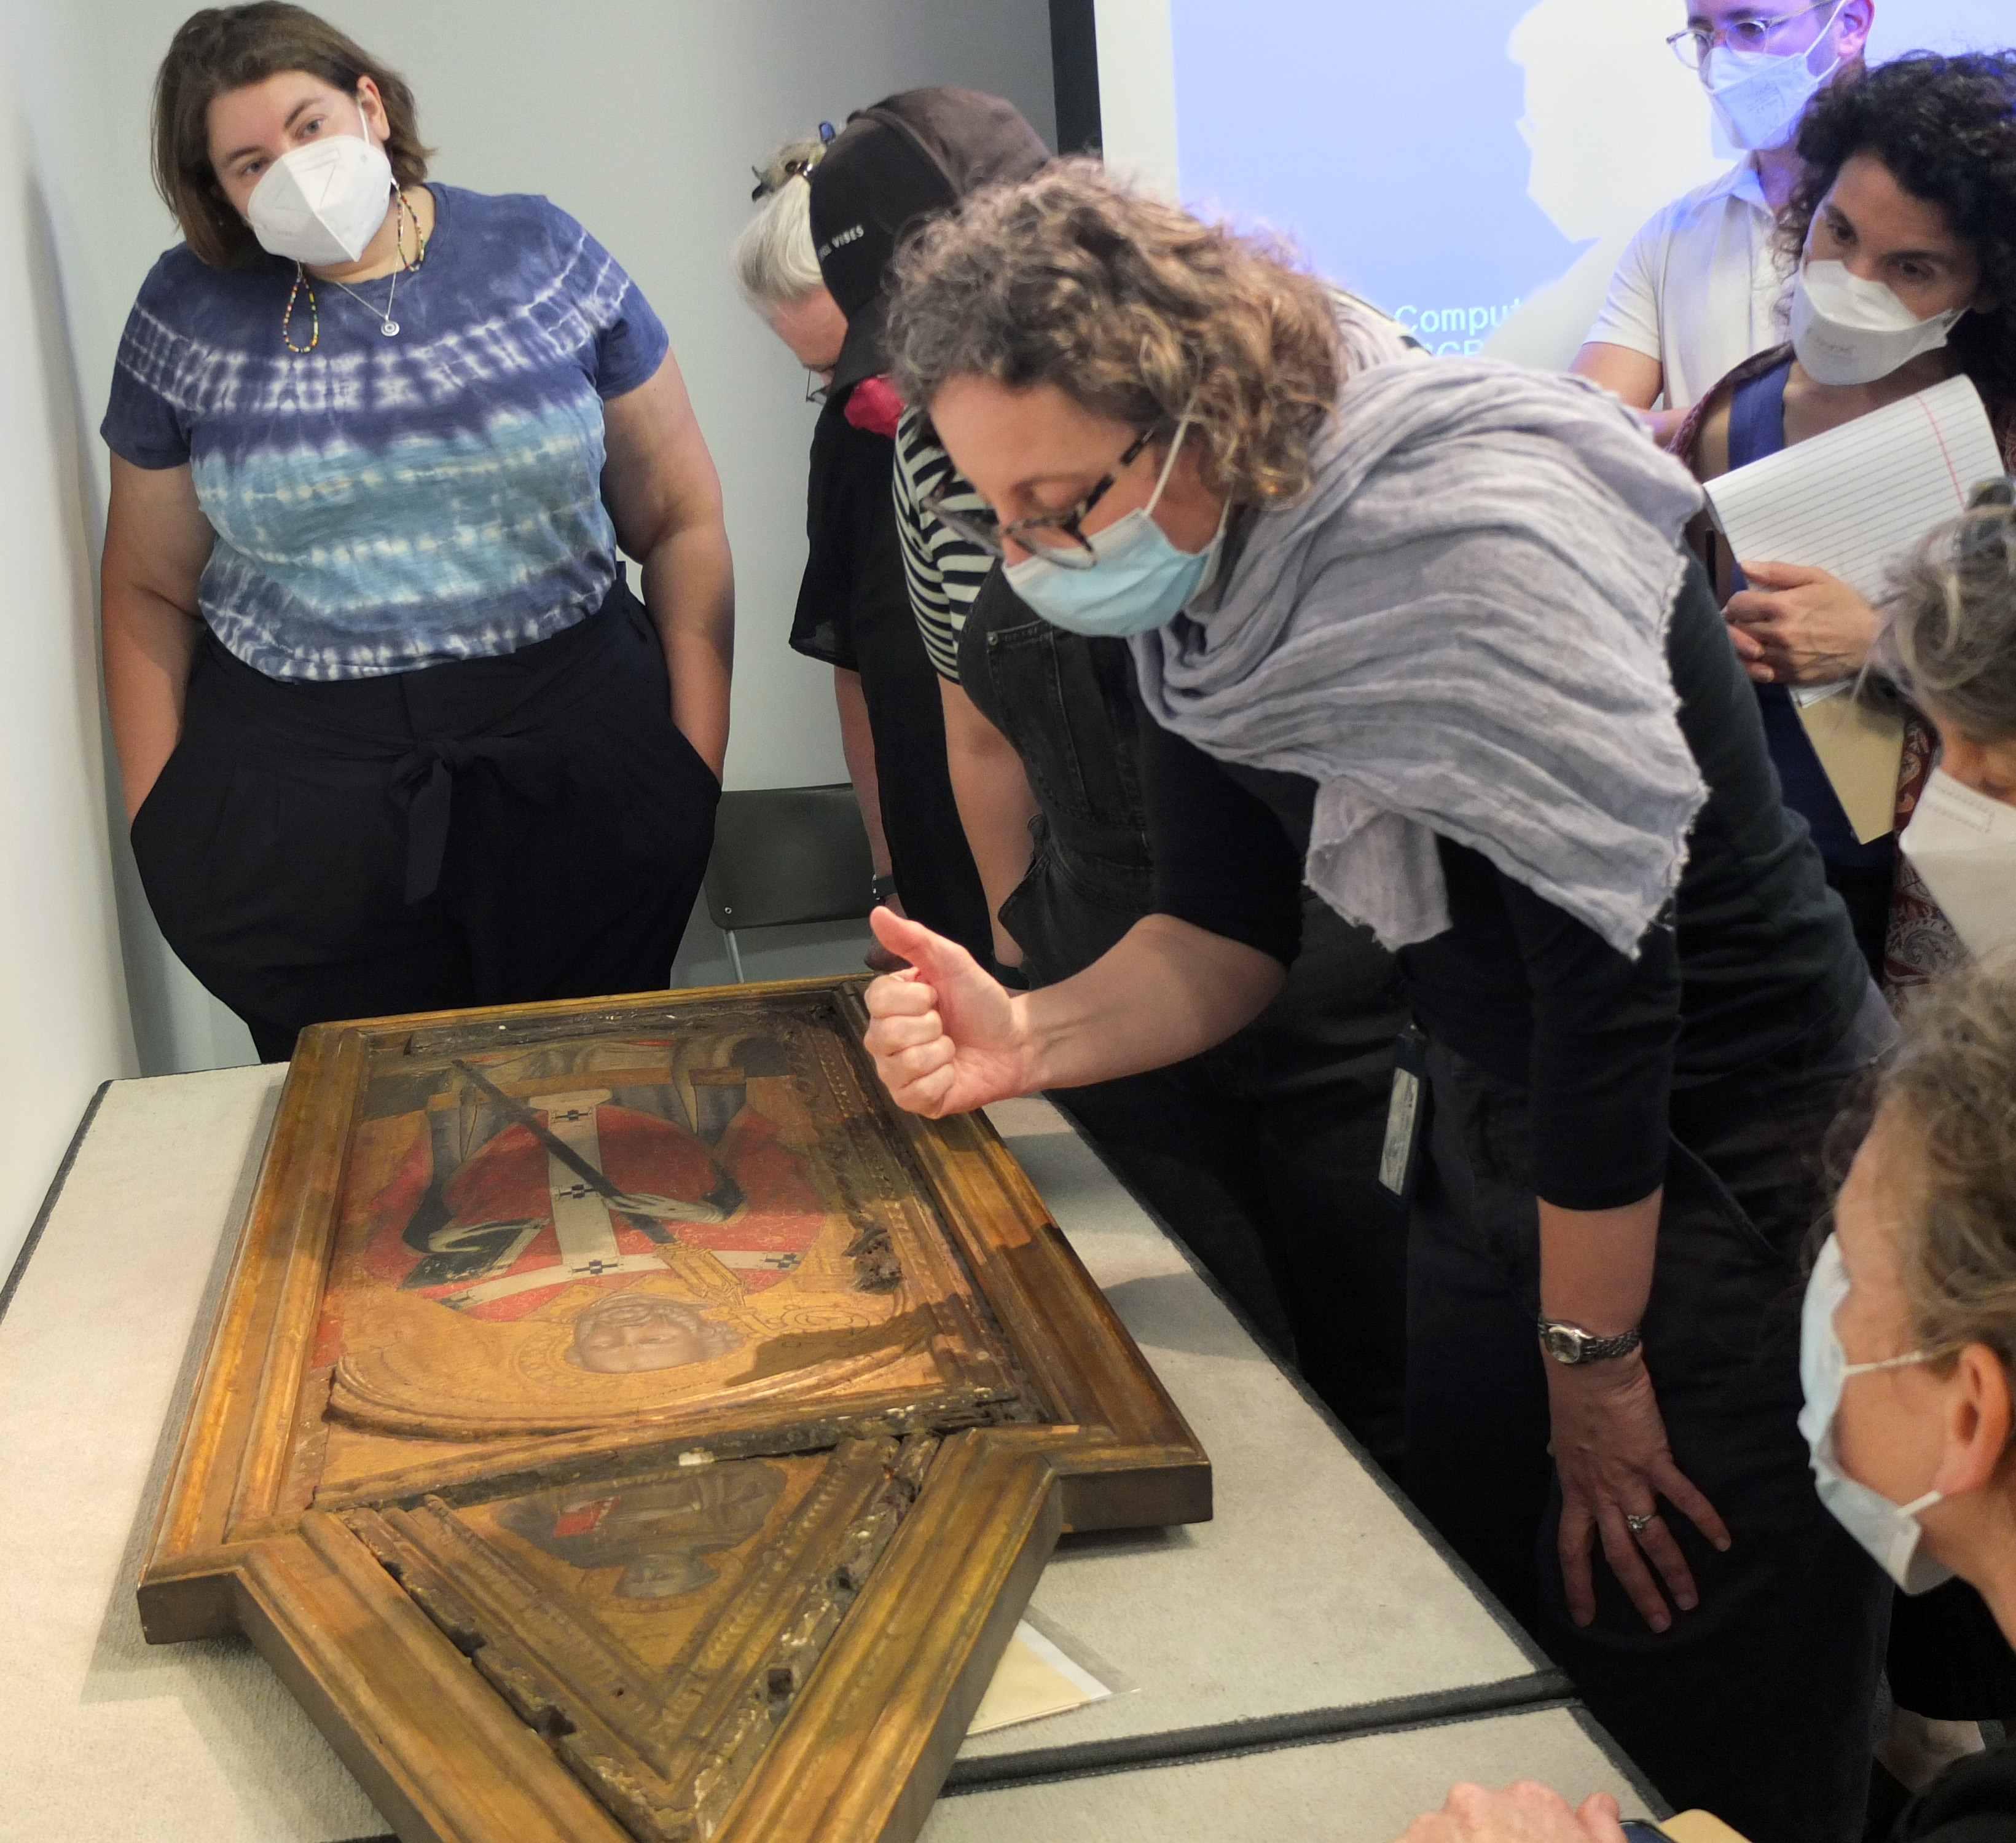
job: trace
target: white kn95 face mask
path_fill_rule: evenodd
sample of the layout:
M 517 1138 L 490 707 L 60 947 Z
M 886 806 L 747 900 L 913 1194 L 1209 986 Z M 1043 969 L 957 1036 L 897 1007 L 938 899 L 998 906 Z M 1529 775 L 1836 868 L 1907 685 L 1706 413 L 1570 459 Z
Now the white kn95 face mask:
M 2016 808 L 1985 797 L 1935 767 L 1899 841 L 1904 854 L 1920 874 L 1964 945 L 1977 956 L 2016 945 Z
M 1723 132 L 1733 146 L 1748 150 L 1767 150 L 1783 146 L 1792 139 L 1809 101 L 1840 67 L 1838 58 L 1816 75 L 1808 68 L 1808 50 L 1784 55 L 1715 45 L 1701 60 L 1698 75 Z M 1821 32 L 1831 30 L 1841 7 L 1838 3 Z
M 261 178 L 247 202 L 245 213 L 259 244 L 271 253 L 308 265 L 327 265 L 356 261 L 382 225 L 391 202 L 394 180 L 389 159 L 373 141 L 359 100 L 360 126 L 357 133 L 329 133 L 292 149 L 275 161 Z
M 1817 383 L 1830 385 L 1864 384 L 1886 376 L 1915 357 L 1946 345 L 1949 332 L 1967 310 L 1964 306 L 1921 320 L 1886 284 L 1854 276 L 1838 260 L 1806 261 L 1795 279 L 1791 311 L 1791 337 L 1801 367 Z

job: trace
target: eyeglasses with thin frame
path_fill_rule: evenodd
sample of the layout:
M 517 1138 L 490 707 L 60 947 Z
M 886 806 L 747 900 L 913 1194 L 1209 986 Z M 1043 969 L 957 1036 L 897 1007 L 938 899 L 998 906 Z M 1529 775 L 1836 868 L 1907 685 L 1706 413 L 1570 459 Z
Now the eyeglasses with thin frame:
M 1083 521 L 1155 436 L 1155 427 L 1142 431 L 1084 499 L 1065 511 L 1001 523 L 989 509 L 957 510 L 948 509 L 943 501 L 956 477 L 951 477 L 924 496 L 923 506 L 950 529 L 995 556 L 1005 555 L 1005 542 L 1011 539 L 1025 549 L 1041 551 L 1049 560 L 1070 569 L 1088 569 L 1097 563 L 1097 553 L 1081 528 Z
M 1719 42 L 1737 51 L 1756 52 L 1766 49 L 1777 27 L 1825 6 L 1838 12 L 1843 0 L 1815 0 L 1815 3 L 1779 16 L 1742 19 L 1713 29 L 1689 27 L 1669 36 L 1665 41 L 1677 58 L 1690 68 L 1699 69 L 1709 51 Z

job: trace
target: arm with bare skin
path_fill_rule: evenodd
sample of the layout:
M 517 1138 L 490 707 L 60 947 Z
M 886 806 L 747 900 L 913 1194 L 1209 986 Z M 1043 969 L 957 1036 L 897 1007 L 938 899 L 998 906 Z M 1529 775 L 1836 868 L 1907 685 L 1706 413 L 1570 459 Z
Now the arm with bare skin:
M 115 455 L 111 459 L 111 490 L 101 572 L 102 640 L 106 697 L 129 824 L 179 741 L 189 674 L 203 630 L 197 604 L 197 588 L 215 536 L 196 499 L 190 466 L 144 470 Z
M 669 352 L 650 380 L 604 405 L 606 459 L 602 488 L 621 545 L 640 565 L 642 598 L 662 639 L 670 682 L 670 709 L 675 722 L 718 778 L 722 772 L 728 738 L 733 643 L 733 576 L 717 476 L 677 365 Z
M 939 686 L 945 721 L 949 776 L 962 825 L 985 893 L 997 959 L 1005 966 L 1020 964 L 1022 952 L 999 919 L 1002 906 L 1028 872 L 1033 845 L 1028 822 L 1039 809 L 1019 755 L 1012 743 L 981 713 L 959 686 L 941 679 Z
M 877 877 L 890 874 L 892 863 L 884 827 L 879 796 L 879 776 L 869 714 L 859 671 L 836 665 L 833 669 L 836 703 L 844 758 L 869 844 L 873 869 Z
M 1661 1510 L 1661 1499 L 1687 1517 L 1719 1549 L 1727 1550 L 1731 1538 L 1718 1512 L 1673 1461 L 1642 1347 L 1623 1356 L 1572 1366 L 1543 1359 L 1549 1389 L 1552 1450 L 1563 1495 L 1557 1547 L 1568 1611 L 1577 1625 L 1587 1625 L 1596 1614 L 1592 1553 L 1598 1542 L 1633 1604 L 1652 1631 L 1666 1632 L 1672 1618 L 1652 1569 L 1681 1611 L 1692 1611 L 1700 1597 L 1687 1560 Z M 1542 1312 L 1603 1337 L 1619 1335 L 1641 1324 L 1651 1290 L 1661 1191 L 1629 1205 L 1595 1211 L 1571 1210 L 1539 1200 Z M 1649 1513 L 1652 1519 L 1634 1534 L 1625 1517 Z
M 1665 446 L 1685 418 L 1685 409 L 1652 409 L 1664 388 L 1664 371 L 1658 359 L 1622 345 L 1593 341 L 1582 346 L 1569 367 L 1572 374 L 1587 378 L 1611 392 L 1640 415 L 1656 442 Z
M 989 1102 L 1046 1088 L 1077 1086 L 1167 1065 L 1222 1042 L 1259 1014 L 1284 983 L 1285 969 L 1269 955 L 1162 914 L 1145 916 L 1105 956 L 1074 977 L 1029 994 L 1013 994 L 987 974 L 964 949 L 916 923 L 878 909 L 870 920 L 881 943 L 911 963 L 911 970 L 876 980 L 866 997 L 872 1021 L 865 1039 L 884 1084 L 905 1110 L 934 1118 L 970 1110 Z

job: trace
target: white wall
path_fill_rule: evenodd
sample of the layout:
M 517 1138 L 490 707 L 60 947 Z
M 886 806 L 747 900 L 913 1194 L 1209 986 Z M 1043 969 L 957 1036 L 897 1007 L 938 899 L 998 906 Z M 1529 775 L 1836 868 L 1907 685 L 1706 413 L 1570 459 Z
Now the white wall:
M 7 559 L 7 589 L 0 605 L 0 1276 L 9 1268 L 85 1103 L 99 1081 L 133 1069 L 104 837 L 104 781 L 97 675 L 91 640 L 92 571 L 86 533 L 87 467 L 76 419 L 76 383 L 46 194 L 38 178 L 20 104 L 19 67 L 0 41 L 0 554 Z
M 739 585 L 739 646 L 728 785 L 758 787 L 844 779 L 827 672 L 784 646 L 804 553 L 805 462 L 812 419 L 798 367 L 739 301 L 726 275 L 725 248 L 750 211 L 748 169 L 776 142 L 905 87 L 948 81 L 1006 94 L 1054 138 L 1045 0 L 605 0 L 565 8 L 538 0 L 330 0 L 324 12 L 413 83 L 440 178 L 481 189 L 542 191 L 574 213 L 631 268 L 668 324 L 723 481 Z M 135 1066 L 154 1073 L 251 1059 L 249 1039 L 168 954 L 137 894 L 121 828 L 106 824 L 90 578 L 102 535 L 106 463 L 96 434 L 121 326 L 147 267 L 176 235 L 147 178 L 147 97 L 159 58 L 195 0 L 0 0 L 0 484 L 9 566 L 9 671 L 0 686 L 6 793 L 0 812 L 0 1256 L 32 1210 L 92 1085 Z M 718 941 L 702 920 L 682 959 L 710 963 Z
M 1108 165 L 1172 198 L 1180 196 L 1175 85 L 1169 0 L 1094 0 L 1103 153 Z

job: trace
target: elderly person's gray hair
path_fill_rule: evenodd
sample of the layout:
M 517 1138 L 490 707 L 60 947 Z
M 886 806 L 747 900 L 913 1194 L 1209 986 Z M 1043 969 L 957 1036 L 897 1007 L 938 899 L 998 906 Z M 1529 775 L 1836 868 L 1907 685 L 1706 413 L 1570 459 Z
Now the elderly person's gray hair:
M 1996 743 L 2016 736 L 2016 513 L 2007 483 L 1977 495 L 1973 510 L 1932 533 L 1899 572 L 1872 656 L 1871 664 L 1891 675 L 1906 696 L 1926 704 L 1972 742 Z
M 787 142 L 776 150 L 760 171 L 758 210 L 731 246 L 731 268 L 738 286 L 752 304 L 761 311 L 797 302 L 823 285 L 810 226 L 810 170 L 823 157 L 826 146 L 819 137 L 810 136 Z
M 1911 1200 L 1898 1253 L 1916 1341 L 1934 1356 L 1947 1356 L 1971 1343 L 1985 1343 L 2016 1367 L 2016 955 L 2005 952 L 1943 976 L 1914 1002 L 1903 1019 L 1903 1038 L 1877 1077 L 1878 1105 L 1899 1119 L 1914 1171 L 1899 1193 Z

